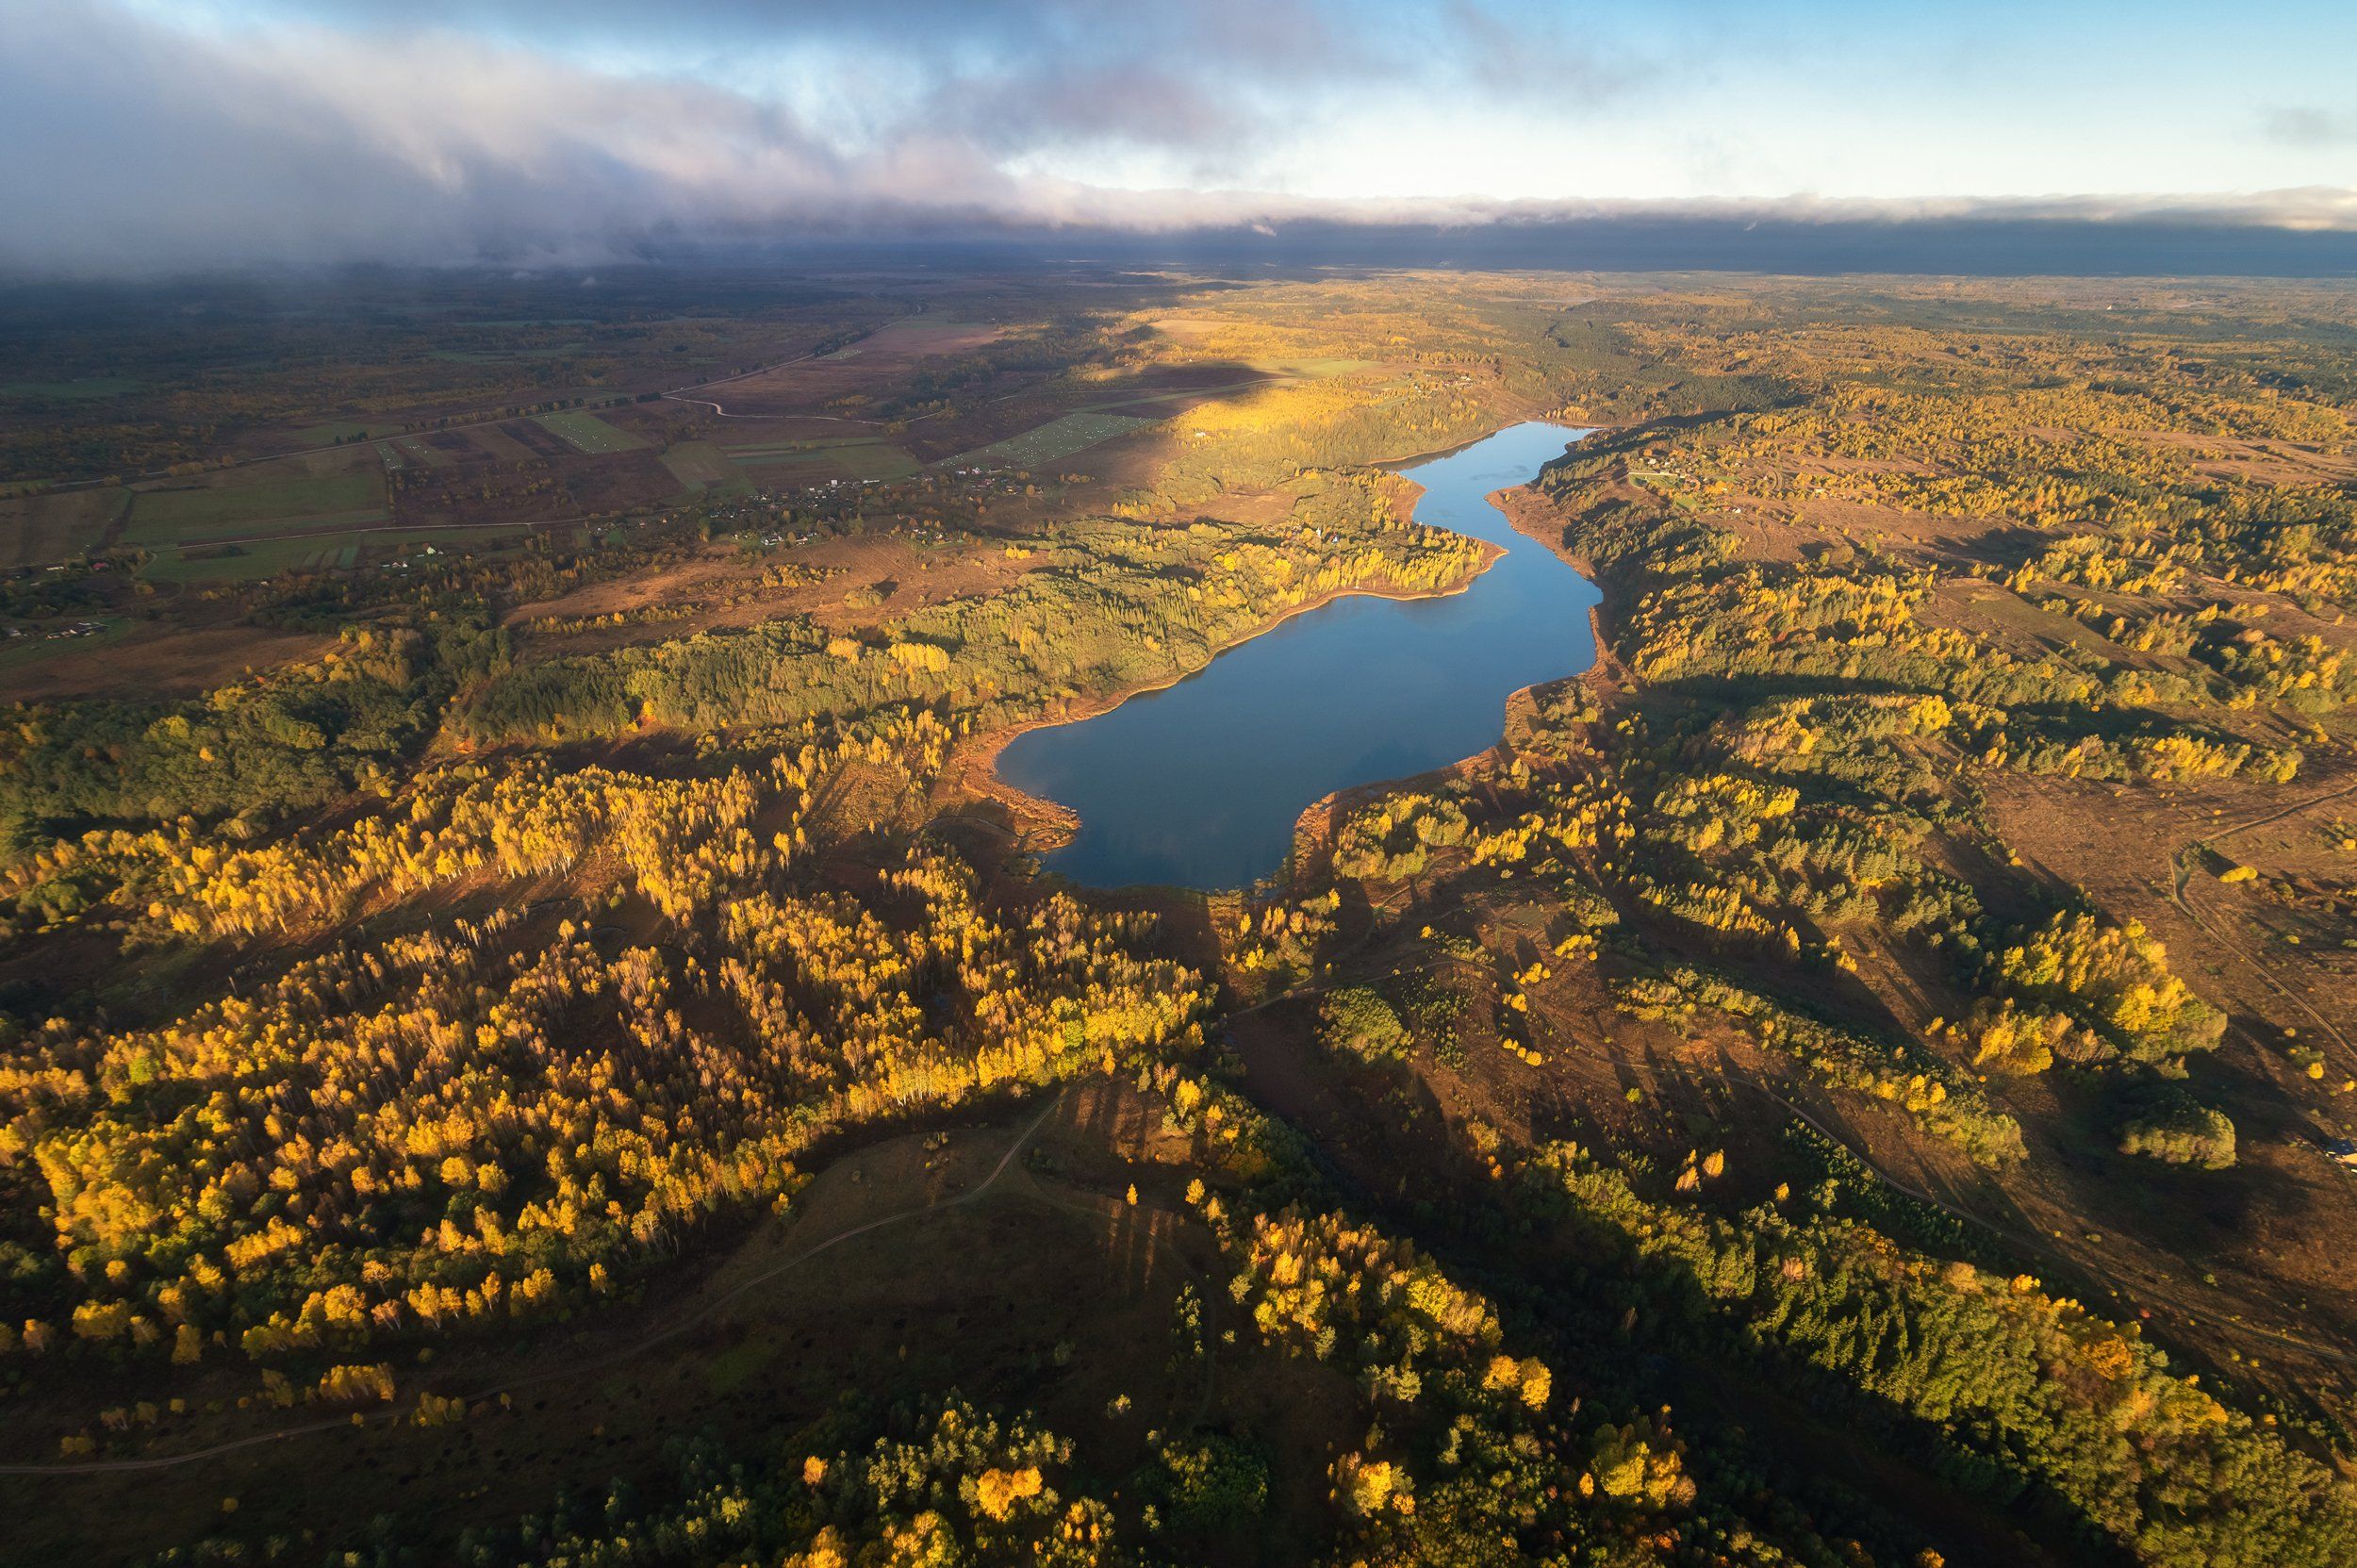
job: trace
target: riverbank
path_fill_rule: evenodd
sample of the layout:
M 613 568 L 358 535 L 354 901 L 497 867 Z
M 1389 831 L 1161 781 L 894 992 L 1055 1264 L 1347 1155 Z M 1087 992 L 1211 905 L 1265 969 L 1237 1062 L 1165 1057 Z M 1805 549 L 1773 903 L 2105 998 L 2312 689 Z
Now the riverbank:
M 1047 865 L 1088 884 L 1110 887 L 1159 882 L 1205 889 L 1246 885 L 1286 863 L 1303 809 L 1354 786 L 1427 774 L 1481 754 L 1503 734 L 1509 698 L 1530 686 L 1562 679 L 1587 668 L 1594 588 L 1550 548 L 1525 550 L 1501 503 L 1503 491 L 1528 481 L 1587 430 L 1525 421 L 1412 470 L 1416 523 L 1451 532 L 1480 550 L 1480 568 L 1439 593 L 1342 590 L 1286 608 L 1185 676 L 1079 703 L 1066 713 L 983 736 L 968 749 L 963 786 L 1015 814 L 1027 838 L 1050 834 L 1062 841 Z
M 1518 728 L 1526 735 L 1537 718 L 1535 692 L 1544 687 L 1578 681 L 1609 687 L 1623 677 L 1607 641 L 1602 600 L 1588 608 L 1590 630 L 1595 652 L 1589 668 L 1555 679 L 1538 681 L 1509 693 L 1505 701 L 1502 734 L 1491 746 L 1414 775 L 1367 782 L 1329 793 L 1306 806 L 1294 822 L 1295 853 L 1322 851 L 1329 846 L 1334 825 L 1361 806 L 1394 792 L 1426 790 L 1475 776 L 1481 764 L 1503 747 L 1511 751 Z M 1508 520 L 1515 531 L 1548 551 L 1592 583 L 1597 581 L 1591 561 L 1563 545 L 1561 530 L 1546 500 L 1529 483 L 1494 490 L 1484 499 Z
M 1216 649 L 1208 661 L 1164 680 L 1134 684 L 1079 700 L 1060 717 L 1044 717 L 1000 727 L 964 739 L 954 749 L 944 770 L 943 788 L 953 800 L 992 801 L 1007 809 L 1023 832 L 1036 825 L 1069 835 L 1080 828 L 1080 815 L 1073 808 L 1024 790 L 998 776 L 997 764 L 1008 746 L 1029 733 L 1078 724 L 1112 712 L 1133 700 L 1171 689 L 1209 669 L 1218 659 L 1305 615 L 1346 600 L 1360 599 L 1403 602 L 1448 599 L 1467 593 L 1508 552 L 1490 541 L 1476 540 L 1482 547 L 1481 562 L 1461 579 L 1439 589 L 1420 590 L 1364 586 L 1337 588 L 1284 609 L 1243 635 Z

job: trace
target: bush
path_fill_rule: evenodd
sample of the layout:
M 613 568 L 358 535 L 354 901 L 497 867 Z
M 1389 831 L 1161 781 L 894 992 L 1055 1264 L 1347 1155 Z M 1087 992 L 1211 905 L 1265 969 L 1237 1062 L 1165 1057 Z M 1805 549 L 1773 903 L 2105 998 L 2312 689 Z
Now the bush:
M 2236 1155 L 2233 1123 L 2220 1111 L 2201 1104 L 2181 1089 L 2166 1085 L 2152 1092 L 2123 1126 L 2119 1145 L 2120 1151 L 2178 1164 L 2198 1164 L 2206 1169 L 2222 1170 L 2234 1165 Z
M 1410 1040 L 1395 1011 L 1378 993 L 1367 987 L 1352 986 L 1330 991 L 1320 1006 L 1320 1039 L 1328 1049 L 1370 1063 L 1404 1058 Z
M 1160 1478 L 1172 1524 L 1190 1533 L 1217 1534 L 1248 1526 L 1266 1511 L 1270 1481 L 1266 1462 L 1254 1449 L 1231 1438 L 1214 1433 L 1200 1439 L 1166 1440 L 1159 1453 L 1165 1475 Z

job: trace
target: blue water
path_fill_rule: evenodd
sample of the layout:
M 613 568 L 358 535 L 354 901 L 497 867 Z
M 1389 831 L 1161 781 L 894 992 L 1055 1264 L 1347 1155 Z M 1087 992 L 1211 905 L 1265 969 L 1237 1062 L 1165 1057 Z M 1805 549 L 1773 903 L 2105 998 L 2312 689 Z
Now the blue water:
M 1544 547 L 1516 533 L 1486 496 L 1526 481 L 1585 432 L 1532 421 L 1404 470 L 1425 488 L 1415 519 L 1492 542 L 1508 551 L 1459 595 L 1411 602 L 1351 596 L 1305 613 L 1225 652 L 1187 680 L 1077 723 L 1026 732 L 1000 753 L 998 776 L 1021 790 L 1074 808 L 1081 823 L 1071 844 L 1044 857 L 1045 867 L 1094 886 L 1162 883 L 1213 889 L 1245 885 L 1283 867 L 1300 812 L 1343 787 L 1423 773 L 1482 751 L 1502 738 L 1504 701 L 1516 689 L 1583 671 L 1594 659 L 1589 613 L 1598 590 Z

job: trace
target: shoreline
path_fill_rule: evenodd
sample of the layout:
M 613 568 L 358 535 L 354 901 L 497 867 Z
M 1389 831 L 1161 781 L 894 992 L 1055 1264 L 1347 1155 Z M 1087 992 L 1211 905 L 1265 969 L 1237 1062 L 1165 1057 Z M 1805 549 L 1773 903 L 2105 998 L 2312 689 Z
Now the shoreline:
M 1336 588 L 1289 607 L 1213 652 L 1210 661 L 1165 680 L 1126 687 L 1080 701 L 1063 717 L 1032 718 L 966 738 L 945 769 L 956 789 L 968 798 L 993 800 L 1007 807 L 1018 817 L 1047 822 L 1069 833 L 1079 829 L 1079 812 L 1060 802 L 1026 792 L 998 775 L 996 764 L 1006 747 L 1022 735 L 1035 731 L 1080 723 L 1111 712 L 1134 699 L 1171 689 L 1209 668 L 1219 658 L 1301 616 L 1348 598 L 1362 597 L 1404 602 L 1452 598 L 1467 592 L 1508 553 L 1505 548 L 1486 540 L 1474 539 L 1487 553 L 1478 567 L 1455 585 L 1437 589 L 1404 591 L 1373 586 Z
M 1063 803 L 1029 793 L 998 775 L 997 762 L 1007 746 L 1031 731 L 1084 722 L 1113 711 L 1132 699 L 1173 688 L 1211 667 L 1217 659 L 1302 615 L 1349 597 L 1361 596 L 1402 602 L 1442 599 L 1469 592 L 1509 550 L 1508 546 L 1464 534 L 1485 551 L 1481 564 L 1459 582 L 1442 589 L 1403 592 L 1368 587 L 1337 589 L 1290 607 L 1216 652 L 1203 665 L 1163 681 L 1129 687 L 1083 701 L 1060 718 L 1031 719 L 971 737 L 956 751 L 946 772 L 958 794 L 969 800 L 992 800 L 1010 811 L 1018 835 L 1033 825 L 1054 827 L 1069 838 L 1080 826 L 1080 813 Z M 1489 747 L 1415 777 L 1460 769 L 1492 751 L 1506 739 L 1505 717 L 1515 701 L 1538 686 L 1583 677 L 1601 666 L 1605 647 L 1595 607 L 1590 609 L 1592 652 L 1589 668 L 1509 691 L 1501 706 L 1501 734 Z M 1525 526 L 1518 506 L 1506 503 L 1508 497 L 1535 496 L 1533 478 L 1488 493 L 1483 499 L 1506 519 L 1510 530 L 1565 563 L 1592 584 L 1594 575 Z M 1416 487 L 1409 517 L 1413 520 L 1426 491 L 1401 472 L 1471 449 L 1513 426 L 1503 424 L 1489 434 L 1450 447 L 1373 464 Z M 1603 427 L 1562 424 L 1570 448 Z M 1336 791 L 1304 805 L 1294 830 L 1297 839 L 1300 820 L 1347 791 Z M 1386 779 L 1352 788 L 1386 787 L 1401 781 Z M 1554 423 L 1541 417 L 1516 423 Z
M 1414 774 L 1360 784 L 1331 791 L 1306 805 L 1295 819 L 1294 834 L 1297 851 L 1305 827 L 1315 817 L 1327 817 L 1341 804 L 1373 799 L 1381 793 L 1416 785 L 1423 781 L 1460 777 L 1502 747 L 1511 747 L 1515 705 L 1535 701 L 1531 696 L 1539 687 L 1587 680 L 1605 668 L 1607 653 L 1603 618 L 1602 588 L 1590 563 L 1571 555 L 1526 525 L 1526 512 L 1534 505 L 1544 506 L 1544 499 L 1535 488 L 1535 479 L 1490 492 L 1484 499 L 1507 519 L 1511 529 L 1529 542 L 1548 552 L 1599 588 L 1599 601 L 1587 609 L 1592 650 L 1587 668 L 1525 685 L 1507 694 L 1501 706 L 1501 736 L 1485 749 Z

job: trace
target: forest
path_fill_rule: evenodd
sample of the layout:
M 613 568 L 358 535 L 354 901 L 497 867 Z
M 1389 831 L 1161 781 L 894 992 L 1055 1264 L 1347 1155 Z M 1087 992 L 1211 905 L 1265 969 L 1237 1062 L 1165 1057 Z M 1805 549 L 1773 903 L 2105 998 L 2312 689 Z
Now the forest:
M 278 320 L 283 373 L 236 360 L 240 302 L 57 300 L 8 349 L 104 381 L 104 396 L 0 399 L 0 454 L 25 478 L 0 652 L 0 1562 L 381 1564 L 1891 1564 L 2331 1565 L 2357 1560 L 2357 1188 L 2333 1153 L 2357 1136 L 2357 293 L 2339 284 L 1449 274 L 705 278 L 628 271 L 582 316 L 516 279 L 372 280 Z M 1071 820 L 994 777 L 995 750 L 1022 727 L 1085 718 L 1343 596 L 1450 593 L 1491 566 L 1495 548 L 1419 521 L 1409 461 L 1533 418 L 1592 432 L 1496 503 L 1599 586 L 1596 664 L 1513 696 L 1485 753 L 1307 801 L 1285 870 L 1247 888 L 1088 888 L 1040 869 Z M 143 495 L 237 512 L 244 470 L 378 463 L 391 510 L 486 482 L 499 441 L 596 504 L 581 516 L 276 556 L 189 577 L 190 543 L 138 536 Z M 133 499 L 55 563 L 49 536 L 110 487 Z M 520 430 L 543 404 L 599 421 Z

